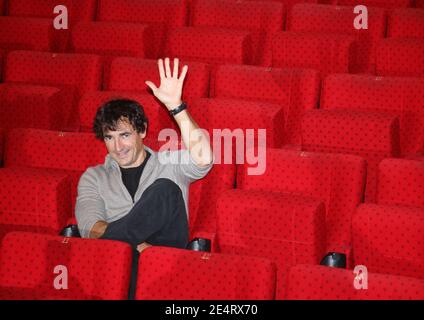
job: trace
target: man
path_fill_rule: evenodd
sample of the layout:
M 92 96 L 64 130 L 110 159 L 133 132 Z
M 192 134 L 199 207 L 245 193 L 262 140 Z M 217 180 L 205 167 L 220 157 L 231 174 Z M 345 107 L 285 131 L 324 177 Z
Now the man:
M 104 164 L 88 168 L 79 180 L 76 208 L 76 216 L 81 236 L 87 238 L 97 238 L 124 241 L 130 244 L 139 252 L 151 245 L 171 246 L 185 249 L 188 242 L 188 212 L 187 207 L 188 189 L 190 182 L 205 176 L 212 167 L 212 153 L 208 139 L 199 130 L 198 125 L 194 122 L 182 101 L 182 90 L 188 67 L 184 66 L 179 77 L 179 59 L 174 59 L 173 71 L 171 73 L 170 60 L 157 60 L 160 77 L 160 87 L 147 80 L 146 84 L 172 115 L 181 130 L 181 135 L 187 150 L 154 152 L 143 144 L 148 122 L 141 106 L 130 100 L 113 100 L 103 105 L 97 112 L 94 123 L 94 131 L 97 138 L 104 140 L 108 153 Z

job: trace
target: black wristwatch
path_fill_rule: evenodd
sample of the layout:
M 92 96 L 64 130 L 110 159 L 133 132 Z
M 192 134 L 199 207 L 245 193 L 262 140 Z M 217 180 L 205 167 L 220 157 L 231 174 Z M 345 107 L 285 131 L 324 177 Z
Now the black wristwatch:
M 169 111 L 169 113 L 173 116 L 177 115 L 179 113 L 187 108 L 187 105 L 184 101 L 182 104 L 175 108 Z

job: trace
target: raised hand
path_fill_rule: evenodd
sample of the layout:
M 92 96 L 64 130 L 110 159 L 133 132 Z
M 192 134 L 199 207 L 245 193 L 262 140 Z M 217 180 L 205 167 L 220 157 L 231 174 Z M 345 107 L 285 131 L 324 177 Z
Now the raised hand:
M 179 66 L 179 59 L 175 57 L 174 62 L 173 71 L 171 74 L 170 62 L 169 58 L 165 58 L 165 60 L 159 59 L 158 62 L 158 66 L 160 77 L 160 84 L 159 89 L 155 84 L 150 81 L 145 82 L 148 87 L 152 90 L 154 95 L 166 106 L 169 111 L 181 105 L 182 101 L 182 91 L 184 80 L 186 76 L 188 70 L 188 66 L 184 65 L 181 72 L 181 74 L 178 78 Z

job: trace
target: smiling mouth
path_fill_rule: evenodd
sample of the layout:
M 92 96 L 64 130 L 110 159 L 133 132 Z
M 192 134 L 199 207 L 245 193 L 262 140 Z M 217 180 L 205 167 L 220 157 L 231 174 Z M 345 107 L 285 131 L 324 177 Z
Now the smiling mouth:
M 129 151 L 124 151 L 126 152 L 117 153 L 118 158 L 125 158 L 127 156 L 128 152 Z

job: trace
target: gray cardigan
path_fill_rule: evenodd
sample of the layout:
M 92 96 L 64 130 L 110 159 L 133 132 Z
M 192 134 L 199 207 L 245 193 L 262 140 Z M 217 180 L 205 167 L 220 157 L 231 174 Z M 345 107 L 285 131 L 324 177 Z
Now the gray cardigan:
M 119 166 L 117 162 L 107 154 L 104 164 L 88 168 L 81 177 L 78 186 L 78 194 L 76 204 L 75 213 L 79 229 L 82 237 L 88 238 L 91 229 L 96 222 L 102 220 L 110 223 L 123 217 L 130 211 L 134 204 L 132 198 L 123 183 Z M 188 203 L 189 185 L 192 181 L 203 178 L 209 171 L 212 166 L 200 167 L 195 163 L 189 154 L 188 150 L 154 152 L 150 148 L 144 147 L 151 155 L 146 164 L 140 180 L 139 186 L 134 197 L 135 203 L 139 200 L 143 193 L 156 179 L 163 178 L 167 178 L 175 182 L 180 188 L 182 192 L 188 215 Z

